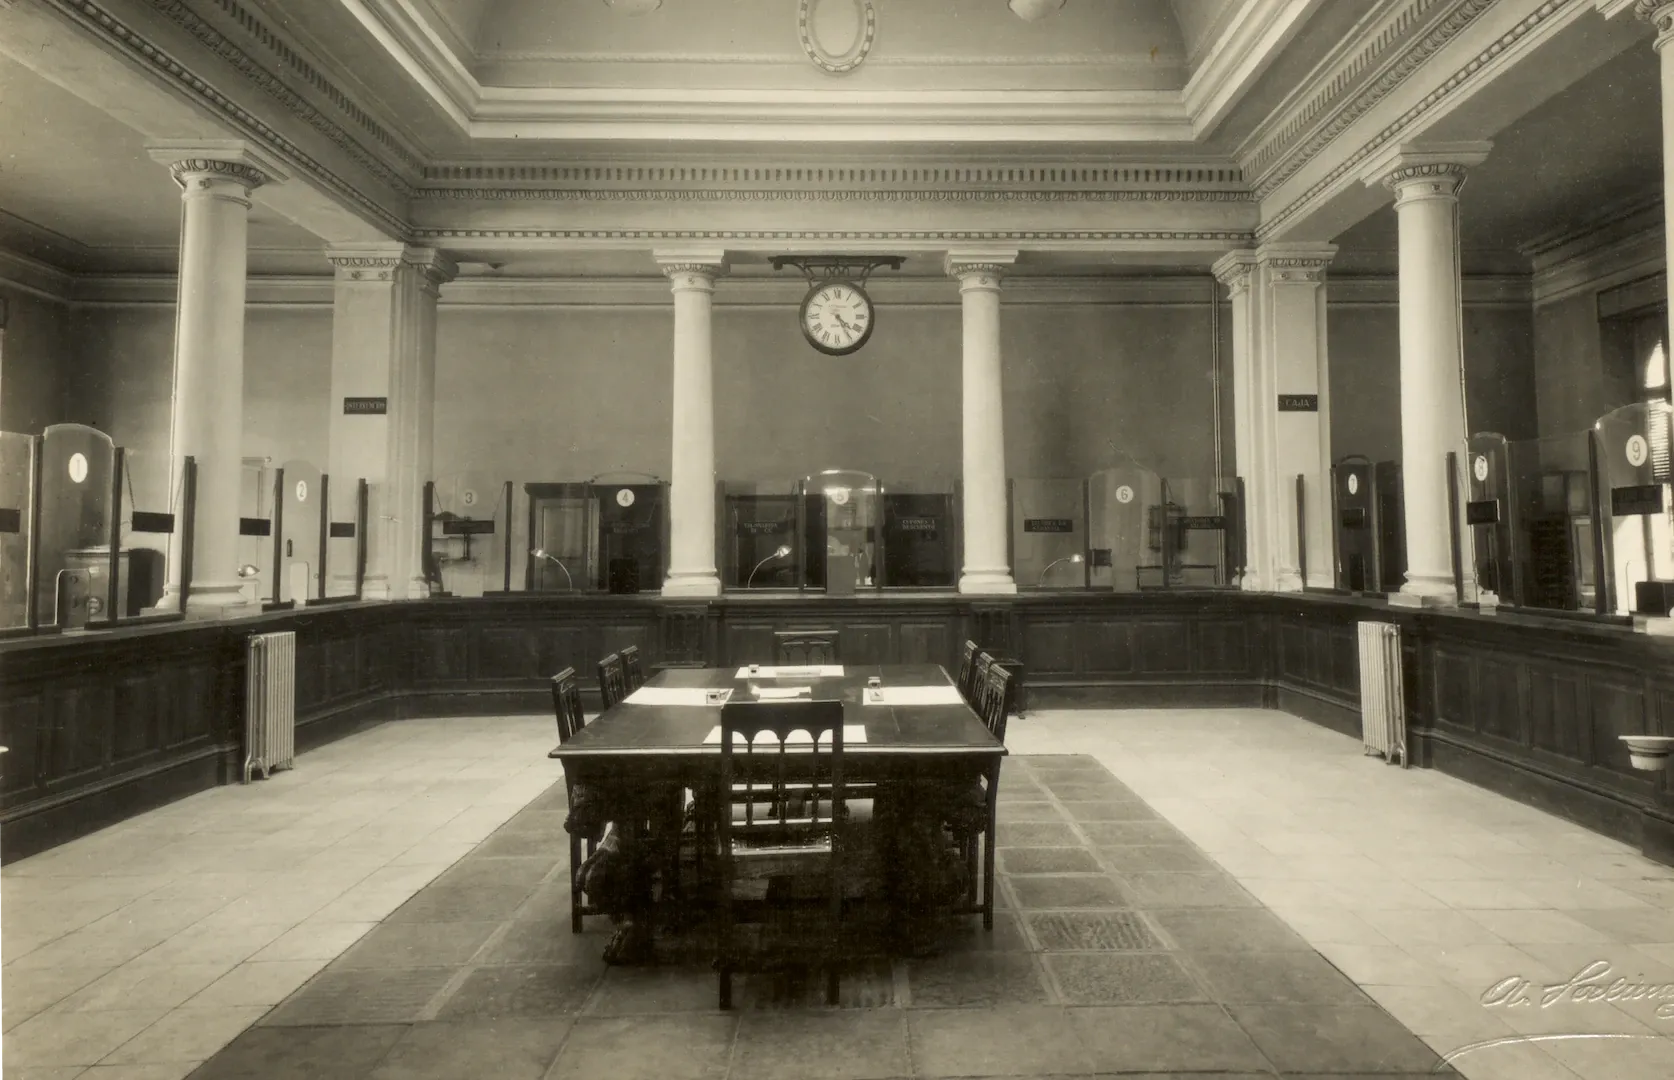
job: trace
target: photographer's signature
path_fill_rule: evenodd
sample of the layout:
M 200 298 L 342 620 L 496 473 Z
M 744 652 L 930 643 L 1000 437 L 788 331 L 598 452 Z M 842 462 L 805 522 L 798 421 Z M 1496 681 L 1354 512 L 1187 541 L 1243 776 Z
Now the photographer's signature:
M 1599 960 L 1585 966 L 1564 982 L 1539 986 L 1525 977 L 1511 976 L 1489 987 L 1481 996 L 1481 1003 L 1487 1007 L 1513 1008 L 1526 1007 L 1550 1008 L 1563 1004 L 1583 1004 L 1645 1001 L 1658 1003 L 1653 1013 L 1660 1020 L 1674 1020 L 1674 982 L 1652 982 L 1639 975 L 1632 978 L 1616 975 L 1610 961 Z

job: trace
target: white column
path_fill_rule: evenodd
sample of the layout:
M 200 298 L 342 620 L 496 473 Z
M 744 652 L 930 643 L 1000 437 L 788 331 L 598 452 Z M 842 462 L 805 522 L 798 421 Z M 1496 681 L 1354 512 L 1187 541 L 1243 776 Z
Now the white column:
M 1214 264 L 1213 273 L 1228 289 L 1232 312 L 1235 469 L 1244 481 L 1245 569 L 1239 586 L 1252 591 L 1271 591 L 1275 579 L 1274 558 L 1271 542 L 1272 522 L 1276 515 L 1271 446 L 1270 417 L 1259 405 L 1271 396 L 1258 363 L 1260 307 L 1253 288 L 1256 264 L 1255 251 L 1242 250 L 1229 253 Z
M 1638 0 L 1634 8 L 1640 17 L 1653 23 L 1657 31 L 1654 46 L 1659 58 L 1661 83 L 1661 113 L 1666 259 L 1665 266 L 1674 268 L 1674 221 L 1674 48 L 1669 48 L 1674 41 L 1674 0 Z M 1667 276 L 1670 301 L 1674 301 L 1674 273 Z
M 1398 149 L 1377 163 L 1374 173 L 1395 195 L 1398 230 L 1399 317 L 1403 502 L 1407 562 L 1406 583 L 1392 602 L 1411 606 L 1454 603 L 1450 516 L 1459 512 L 1448 500 L 1444 455 L 1453 450 L 1463 462 L 1467 437 L 1462 342 L 1462 283 L 1459 256 L 1458 194 L 1469 168 L 1485 160 L 1490 145 L 1478 143 Z M 1461 552 L 1468 577 L 1470 562 Z
M 171 483 L 178 484 L 184 457 L 193 457 L 197 467 L 192 576 L 186 610 L 214 616 L 245 604 L 238 575 L 239 487 L 242 471 L 244 326 L 246 302 L 248 214 L 254 189 L 285 178 L 272 163 L 239 141 L 208 143 L 163 143 L 147 147 L 153 159 L 167 165 L 181 189 L 184 206 L 179 265 L 171 429 Z M 178 526 L 170 540 L 168 593 L 160 607 L 178 605 L 184 531 Z
M 1270 244 L 1257 250 L 1257 302 L 1262 310 L 1259 318 L 1257 362 L 1264 373 L 1260 384 L 1270 391 L 1256 405 L 1266 416 L 1272 451 L 1270 546 L 1275 562 L 1274 590 L 1299 591 L 1305 587 L 1332 588 L 1335 583 L 1329 471 L 1331 461 L 1325 270 L 1336 249 L 1328 245 Z M 1302 514 L 1298 515 L 1296 477 L 1303 477 Z M 1306 548 L 1306 582 L 1302 572 L 1302 542 Z
M 335 520 L 347 520 L 357 480 L 368 481 L 367 566 L 362 595 L 368 599 L 418 599 L 430 595 L 422 568 L 424 483 L 434 477 L 433 448 L 436 308 L 440 286 L 453 278 L 455 266 L 436 250 L 395 243 L 333 248 L 326 254 L 335 267 L 330 444 L 326 471 L 330 477 Z M 336 594 L 352 592 L 355 566 L 335 563 L 329 569 Z M 344 405 L 347 398 L 385 398 L 386 414 L 350 413 Z
M 1004 439 L 1002 360 L 1000 333 L 1000 285 L 1003 272 L 1017 260 L 1017 250 L 949 251 L 946 272 L 959 280 L 962 303 L 962 424 L 964 561 L 958 591 L 973 594 L 1009 594 L 1017 592 L 1007 554 L 1008 519 Z
M 719 596 L 721 589 L 715 561 L 715 469 L 712 328 L 712 301 L 715 279 L 726 269 L 723 250 L 696 252 L 656 252 L 656 258 L 671 283 L 674 300 L 672 455 L 670 478 L 670 547 L 668 572 L 662 591 L 665 596 L 696 597 Z

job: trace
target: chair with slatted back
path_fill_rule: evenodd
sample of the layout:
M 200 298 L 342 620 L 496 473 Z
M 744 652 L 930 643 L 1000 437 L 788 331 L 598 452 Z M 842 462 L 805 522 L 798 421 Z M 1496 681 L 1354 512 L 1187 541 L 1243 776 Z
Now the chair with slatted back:
M 992 789 L 997 783 L 997 777 L 975 784 L 968 793 L 971 803 L 981 802 L 983 809 L 980 821 L 962 816 L 963 824 L 955 827 L 955 838 L 965 859 L 967 887 L 967 911 L 983 914 L 985 927 L 992 927 L 995 865 L 995 841 L 997 821 L 997 791 Z M 971 706 L 994 737 L 1003 744 L 1005 740 L 1007 718 L 1015 703 L 1016 684 L 1010 670 L 992 662 L 985 652 L 979 658 L 980 674 Z M 978 851 L 980 841 L 982 861 L 979 878 Z M 978 893 L 979 879 L 981 884 L 980 903 Z
M 979 650 L 974 659 L 970 676 L 970 691 L 967 702 L 980 716 L 984 715 L 985 703 L 989 688 L 988 671 L 992 661 L 991 655 L 985 650 Z
M 973 682 L 976 664 L 976 658 L 979 648 L 974 640 L 967 639 L 962 646 L 959 670 L 956 684 L 963 699 L 969 704 L 973 698 Z
M 736 914 L 734 890 L 739 881 L 821 875 L 825 878 L 830 931 L 822 961 L 827 969 L 827 1003 L 837 1005 L 843 898 L 844 824 L 848 819 L 843 771 L 843 704 L 838 701 L 743 702 L 730 702 L 722 708 L 720 790 L 744 792 L 718 815 L 720 919 L 717 952 L 720 1008 L 732 1007 L 732 975 L 743 957 L 735 933 Z
M 623 662 L 619 653 L 611 653 L 597 663 L 602 707 L 607 710 L 621 702 L 629 693 L 626 683 L 626 675 Z
M 631 645 L 620 650 L 618 654 L 622 662 L 627 693 L 631 693 L 641 687 L 645 681 L 639 648 Z
M 839 653 L 839 635 L 837 630 L 812 630 L 808 631 L 787 631 L 775 632 L 775 664 L 786 666 L 834 665 L 841 663 Z
M 550 679 L 560 747 L 571 740 L 586 724 L 578 678 L 573 668 L 566 668 Z M 567 822 L 571 884 L 571 913 L 572 933 L 582 933 L 584 916 L 601 913 L 593 906 L 585 902 L 578 881 L 579 871 L 586 858 L 591 856 L 594 844 L 591 838 L 569 830 Z M 568 804 L 573 815 L 581 787 L 573 782 L 566 767 L 565 781 Z M 556 756 L 556 748 L 549 756 Z

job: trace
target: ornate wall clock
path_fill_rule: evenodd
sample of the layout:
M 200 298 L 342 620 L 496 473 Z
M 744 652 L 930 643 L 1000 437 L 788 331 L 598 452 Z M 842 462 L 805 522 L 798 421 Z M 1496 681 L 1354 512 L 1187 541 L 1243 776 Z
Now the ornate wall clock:
M 814 348 L 829 355 L 847 355 L 858 351 L 869 340 L 874 328 L 874 312 L 872 303 L 864 288 L 850 280 L 839 278 L 814 285 L 803 301 L 800 310 L 800 321 L 803 335 Z
M 825 355 L 842 356 L 857 352 L 872 336 L 876 321 L 874 305 L 864 286 L 871 270 L 884 265 L 898 270 L 904 259 L 897 257 L 817 257 L 779 256 L 772 259 L 774 270 L 790 264 L 802 270 L 808 279 L 810 287 L 799 308 L 799 322 L 803 335 L 812 347 Z

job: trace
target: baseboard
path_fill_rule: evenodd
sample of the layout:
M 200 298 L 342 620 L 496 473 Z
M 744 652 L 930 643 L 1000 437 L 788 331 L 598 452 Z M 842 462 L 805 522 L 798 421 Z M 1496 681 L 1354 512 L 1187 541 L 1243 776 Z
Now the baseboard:
M 1025 682 L 1025 710 L 1090 707 L 1099 708 L 1258 708 L 1263 706 L 1263 686 L 1255 682 L 1197 682 L 1111 683 Z
M 1646 850 L 1644 826 L 1648 816 L 1643 808 L 1613 796 L 1584 787 L 1571 780 L 1548 775 L 1524 763 L 1509 761 L 1477 747 L 1468 746 L 1432 729 L 1422 729 L 1409 735 L 1409 741 L 1422 743 L 1421 759 L 1427 766 L 1497 794 L 1567 820 L 1618 841 L 1643 849 L 1648 857 L 1674 865 L 1674 859 Z
M 9 863 L 53 848 L 125 820 L 226 782 L 230 749 L 213 745 L 186 757 L 155 768 L 115 777 L 94 788 L 77 790 L 72 797 L 56 800 L 43 800 L 19 808 L 0 822 L 0 862 Z
M 1361 720 L 1358 705 L 1329 697 L 1315 690 L 1282 684 L 1276 684 L 1271 707 L 1357 739 L 1362 737 Z

